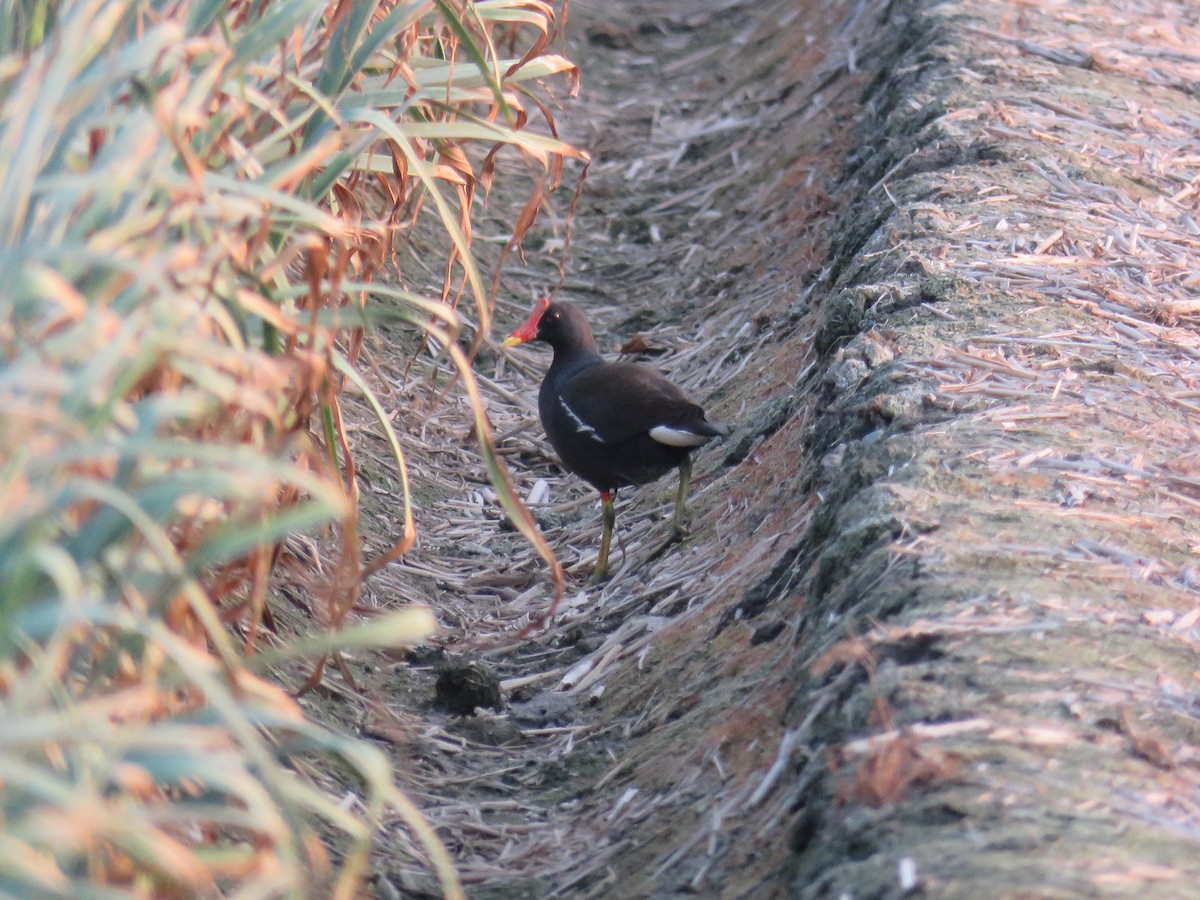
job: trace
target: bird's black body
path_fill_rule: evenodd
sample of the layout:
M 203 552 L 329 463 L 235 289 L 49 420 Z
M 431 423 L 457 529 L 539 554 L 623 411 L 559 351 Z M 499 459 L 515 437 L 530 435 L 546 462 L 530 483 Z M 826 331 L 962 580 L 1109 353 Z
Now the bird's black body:
M 568 303 L 561 302 L 548 305 L 537 323 L 537 335 L 528 339 L 550 343 L 555 355 L 539 391 L 539 415 L 548 438 L 565 467 L 604 493 L 653 481 L 684 463 L 692 449 L 723 433 L 706 419 L 703 409 L 657 371 L 632 363 L 603 361 L 582 311 Z M 674 443 L 666 443 L 651 434 L 667 435 Z
M 508 346 L 536 340 L 550 344 L 555 355 L 539 391 L 539 415 L 549 440 L 566 468 L 596 487 L 601 493 L 603 530 L 592 582 L 605 578 L 616 514 L 612 496 L 619 487 L 648 483 L 677 467 L 681 476 L 673 520 L 674 537 L 682 537 L 686 496 L 691 476 L 690 451 L 723 433 L 706 419 L 703 409 L 657 371 L 632 363 L 608 363 L 600 356 L 584 314 L 570 303 L 539 301 L 529 319 L 503 342 Z
M 589 365 L 552 367 L 539 391 L 539 415 L 549 440 L 566 467 L 602 492 L 653 481 L 680 465 L 693 447 L 668 445 L 655 440 L 648 432 L 656 426 L 667 425 L 710 437 L 720 434 L 705 420 L 703 410 L 655 372 L 630 363 L 603 363 L 598 359 Z M 587 425 L 581 429 L 575 417 Z

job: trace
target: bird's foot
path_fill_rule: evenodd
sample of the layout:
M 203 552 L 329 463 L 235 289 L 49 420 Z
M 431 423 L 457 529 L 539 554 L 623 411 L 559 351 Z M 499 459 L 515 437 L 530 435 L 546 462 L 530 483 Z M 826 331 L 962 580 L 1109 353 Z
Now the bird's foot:
M 670 535 L 669 539 L 671 543 L 677 543 L 681 542 L 688 536 L 689 532 L 686 522 L 687 518 L 686 513 L 677 506 L 675 511 L 670 520 Z
M 598 585 L 608 580 L 608 575 L 607 566 L 603 567 L 598 566 L 593 572 L 588 581 L 589 584 L 593 586 Z

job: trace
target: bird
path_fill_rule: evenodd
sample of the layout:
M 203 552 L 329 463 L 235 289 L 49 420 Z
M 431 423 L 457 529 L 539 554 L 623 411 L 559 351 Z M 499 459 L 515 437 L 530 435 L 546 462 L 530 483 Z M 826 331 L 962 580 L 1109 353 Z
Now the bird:
M 691 478 L 691 451 L 724 434 L 721 428 L 708 420 L 704 409 L 658 371 L 632 362 L 608 362 L 600 355 L 585 313 L 570 302 L 540 298 L 526 322 L 502 341 L 506 348 L 533 341 L 547 343 L 553 351 L 553 359 L 539 389 L 538 414 L 547 437 L 565 468 L 599 490 L 602 508 L 602 536 L 598 557 L 590 580 L 594 584 L 605 580 L 616 515 L 614 501 L 617 489 L 653 482 L 674 468 L 679 470 L 679 486 L 672 523 L 673 539 L 683 537 L 686 498 Z

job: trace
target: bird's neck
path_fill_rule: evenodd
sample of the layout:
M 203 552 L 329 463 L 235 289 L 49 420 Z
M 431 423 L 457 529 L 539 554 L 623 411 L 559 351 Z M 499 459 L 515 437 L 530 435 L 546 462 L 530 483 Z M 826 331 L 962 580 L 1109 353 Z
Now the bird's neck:
M 599 353 L 594 342 L 590 337 L 586 342 L 575 343 L 568 347 L 555 347 L 552 363 L 547 374 L 547 381 L 559 383 L 585 369 L 598 365 L 603 364 L 604 360 Z
M 603 361 L 594 339 L 590 333 L 578 337 L 569 344 L 553 346 L 553 353 L 552 368 L 565 369 L 573 369 L 577 367 L 591 365 Z

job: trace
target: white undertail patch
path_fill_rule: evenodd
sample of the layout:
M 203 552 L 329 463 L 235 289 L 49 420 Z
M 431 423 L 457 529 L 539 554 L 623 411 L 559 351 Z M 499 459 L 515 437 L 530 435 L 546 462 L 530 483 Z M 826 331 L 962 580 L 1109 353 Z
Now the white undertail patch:
M 587 434 L 593 439 L 600 443 L 604 443 L 604 439 L 599 435 L 593 427 L 589 425 L 569 407 L 565 400 L 560 397 L 559 401 L 562 408 L 568 415 L 575 424 L 577 432 L 581 434 Z
M 692 447 L 702 445 L 711 439 L 711 435 L 703 435 L 682 429 L 673 428 L 663 425 L 650 429 L 649 434 L 656 441 L 665 445 L 677 447 Z

